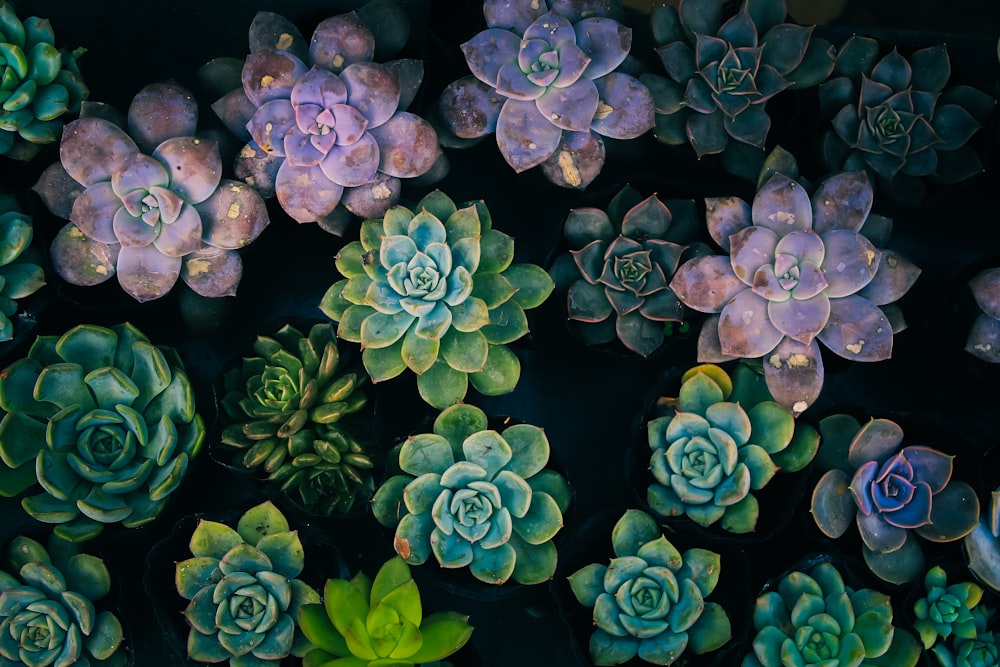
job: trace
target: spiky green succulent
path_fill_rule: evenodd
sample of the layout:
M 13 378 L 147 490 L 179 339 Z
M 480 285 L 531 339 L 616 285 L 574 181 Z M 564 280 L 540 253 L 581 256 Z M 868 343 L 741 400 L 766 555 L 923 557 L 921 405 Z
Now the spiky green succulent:
M 11 320 L 18 311 L 18 300 L 37 292 L 45 283 L 44 270 L 36 263 L 41 259 L 28 249 L 33 239 L 33 227 L 31 218 L 21 212 L 13 196 L 3 193 L 0 197 L 0 341 L 10 340 L 14 334 L 14 326 Z
M 996 610 L 979 604 L 972 611 L 973 630 L 966 637 L 953 635 L 950 641 L 936 644 L 931 650 L 941 667 L 993 667 L 1000 663 L 1000 646 L 997 635 L 990 627 Z
M 84 323 L 59 336 L 38 336 L 25 358 L 16 361 L 0 373 L 0 407 L 5 412 L 0 425 L 0 487 L 4 495 L 15 495 L 38 482 L 43 492 L 23 498 L 21 505 L 35 520 L 56 524 L 55 535 L 70 541 L 83 541 L 97 536 L 106 524 L 119 523 L 134 528 L 154 520 L 185 476 L 190 460 L 200 452 L 205 433 L 204 421 L 196 411 L 192 388 L 178 356 L 171 349 L 155 347 L 135 326 L 125 323 L 108 328 Z
M 513 263 L 514 239 L 492 227 L 491 216 L 482 200 L 457 207 L 447 195 L 435 190 L 416 204 L 416 213 L 400 205 L 389 209 L 384 218 L 364 221 L 359 240 L 347 244 L 337 255 L 336 266 L 345 279 L 332 284 L 321 302 L 321 310 L 338 323 L 338 337 L 363 345 L 363 363 L 374 383 L 390 379 L 409 369 L 418 375 L 417 386 L 423 399 L 440 410 L 464 399 L 469 383 L 483 395 L 496 395 L 511 392 L 520 376 L 520 361 L 506 346 L 529 332 L 524 310 L 539 306 L 554 288 L 553 280 L 537 264 Z
M 297 625 L 297 613 L 301 605 L 320 602 L 319 593 L 297 578 L 304 568 L 304 549 L 296 531 L 290 530 L 287 520 L 269 501 L 250 509 L 241 516 L 235 529 L 220 522 L 201 519 L 189 540 L 192 557 L 176 563 L 175 581 L 178 593 L 189 602 L 183 614 L 191 628 L 187 643 L 188 657 L 195 661 L 216 663 L 228 661 L 230 667 L 275 667 L 289 655 L 302 656 L 311 646 Z
M 221 443 L 238 449 L 234 462 L 238 466 L 261 471 L 310 511 L 324 514 L 349 511 L 357 501 L 367 499 L 374 490 L 373 466 L 360 422 L 349 419 L 367 404 L 368 397 L 364 389 L 367 377 L 360 369 L 347 366 L 338 348 L 333 326 L 327 323 L 313 325 L 306 336 L 292 325 L 285 325 L 272 336 L 258 336 L 253 347 L 256 356 L 244 358 L 241 366 L 228 372 L 224 379 L 226 393 L 222 402 L 225 423 Z
M 939 566 L 935 566 L 926 573 L 924 580 L 925 596 L 918 599 L 914 605 L 914 628 L 919 634 L 925 648 L 930 649 L 939 639 L 946 640 L 953 635 L 957 638 L 974 639 L 977 633 L 973 611 L 982 599 L 983 589 L 972 581 L 948 585 L 946 572 Z

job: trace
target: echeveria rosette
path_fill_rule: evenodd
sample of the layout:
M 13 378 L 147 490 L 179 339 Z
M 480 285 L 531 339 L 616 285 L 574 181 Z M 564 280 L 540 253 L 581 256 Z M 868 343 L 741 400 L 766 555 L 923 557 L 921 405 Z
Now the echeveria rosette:
M 991 268 L 981 272 L 968 283 L 977 305 L 981 311 L 977 316 L 969 331 L 965 347 L 965 351 L 983 361 L 991 363 L 1000 363 L 1000 268 Z
M 55 272 L 72 284 L 86 286 L 99 284 L 115 276 L 128 294 L 141 303 L 166 295 L 180 278 L 197 294 L 207 297 L 233 296 L 242 276 L 242 262 L 237 251 L 258 237 L 269 222 L 266 206 L 257 192 L 242 182 L 222 178 L 222 164 L 217 141 L 196 137 L 197 106 L 190 92 L 174 83 L 148 85 L 132 99 L 125 129 L 112 122 L 95 105 L 95 115 L 87 115 L 65 126 L 60 146 L 60 162 L 49 167 L 35 186 L 49 210 L 71 221 L 56 234 L 50 249 Z
M 515 3 L 485 0 L 484 11 L 488 27 L 461 46 L 472 75 L 453 82 L 443 92 L 437 108 L 445 129 L 460 140 L 477 139 L 495 132 L 498 146 L 505 160 L 517 173 L 541 165 L 546 178 L 558 186 L 583 189 L 598 175 L 606 158 L 602 137 L 633 139 L 653 128 L 653 97 L 640 79 L 616 70 L 625 60 L 631 47 L 632 30 L 609 16 L 621 3 L 593 3 L 592 7 L 572 7 L 570 3 Z
M 351 579 L 330 579 L 325 584 L 322 604 L 306 604 L 299 609 L 299 621 L 305 635 L 315 647 L 305 655 L 303 664 L 308 666 L 333 665 L 350 665 L 356 667 L 388 665 L 408 667 L 418 664 L 434 664 L 462 648 L 471 636 L 473 629 L 468 623 L 468 616 L 453 612 L 438 612 L 425 617 L 419 591 L 406 562 L 398 555 L 383 564 L 372 581 L 361 571 Z
M 363 222 L 359 241 L 350 242 L 337 254 L 336 267 L 345 278 L 331 285 L 319 307 L 338 324 L 337 337 L 362 344 L 362 362 L 374 383 L 392 379 L 408 369 L 417 374 L 417 385 L 422 399 L 441 410 L 464 399 L 469 383 L 484 396 L 512 392 L 520 375 L 520 361 L 506 345 L 529 332 L 525 310 L 540 305 L 555 286 L 546 272 L 535 264 L 512 263 L 514 253 L 513 238 L 493 228 L 490 215 L 483 201 L 469 202 L 460 208 L 439 190 L 425 196 L 412 211 L 400 204 L 388 210 L 383 218 Z
M 930 650 L 941 667 L 991 667 L 1000 663 L 1000 645 L 996 634 L 992 628 L 996 610 L 983 605 L 978 605 L 972 611 L 973 628 L 968 636 L 953 635 L 949 642 L 939 642 Z
M 5 411 L 0 426 L 0 451 L 3 495 L 15 495 L 38 483 L 42 492 L 21 499 L 26 512 L 39 521 L 55 524 L 55 535 L 77 543 L 99 535 L 106 524 L 120 523 L 126 527 L 138 527 L 155 519 L 182 482 L 192 459 L 200 452 L 206 428 L 195 407 L 193 389 L 174 351 L 153 346 L 145 335 L 128 323 L 109 328 L 81 324 L 61 336 L 38 336 L 25 358 L 13 362 L 0 376 L 0 407 Z
M 829 537 L 837 538 L 844 534 L 852 523 L 856 523 L 863 542 L 863 552 L 866 563 L 877 576 L 892 583 L 909 582 L 924 572 L 924 556 L 917 537 L 936 542 L 950 542 L 966 537 L 978 523 L 979 501 L 973 489 L 963 481 L 952 479 L 953 457 L 927 446 L 913 445 L 902 447 L 903 432 L 899 425 L 887 419 L 872 419 L 862 427 L 850 416 L 836 414 L 821 421 L 822 446 L 819 455 L 829 469 L 820 479 L 813 492 L 811 504 L 812 516 L 820 530 Z
M 1000 592 L 1000 488 L 993 491 L 974 529 L 963 540 L 963 548 L 970 571 L 982 582 L 995 592 Z
M 699 361 L 717 362 L 735 358 L 762 358 L 768 387 L 775 399 L 798 415 L 816 400 L 822 388 L 824 374 L 819 342 L 847 360 L 871 362 L 887 359 L 891 355 L 893 334 L 904 326 L 892 304 L 910 289 L 920 270 L 894 251 L 880 249 L 865 234 L 884 236 L 889 220 L 870 214 L 874 191 L 863 171 L 837 173 L 822 181 L 811 198 L 801 184 L 776 172 L 759 191 L 751 205 L 736 197 L 706 199 L 709 234 L 729 254 L 696 258 L 683 263 L 669 285 L 687 307 L 714 315 L 703 322 L 698 353 Z
M 258 336 L 253 347 L 254 356 L 244 358 L 241 365 L 224 374 L 226 392 L 221 402 L 223 417 L 222 444 L 239 449 L 233 463 L 242 468 L 259 471 L 307 509 L 321 514 L 344 513 L 373 494 L 372 461 L 361 422 L 349 419 L 367 405 L 366 376 L 361 369 L 349 366 L 338 348 L 334 329 L 330 323 L 315 324 L 306 335 L 291 325 L 285 325 L 271 336 Z
M 731 624 L 725 611 L 719 604 L 704 600 L 716 587 L 720 574 L 720 556 L 706 549 L 694 548 L 681 553 L 662 534 L 654 519 L 640 510 L 628 510 L 616 524 L 612 533 L 614 556 L 608 565 L 589 564 L 568 577 L 572 591 L 580 603 L 593 609 L 594 632 L 589 643 L 590 656 L 595 665 L 619 665 L 637 657 L 651 664 L 669 665 L 681 658 L 686 651 L 699 655 L 718 649 L 731 639 Z
M 380 523 L 395 529 L 394 548 L 409 564 L 425 563 L 432 556 L 443 568 L 467 568 L 474 577 L 489 584 L 502 584 L 511 578 L 522 584 L 538 584 L 551 578 L 557 565 L 557 551 L 552 539 L 561 528 L 572 492 L 563 476 L 545 468 L 551 449 L 542 428 L 520 423 L 499 431 L 489 429 L 486 415 L 473 405 L 459 404 L 444 410 L 434 422 L 433 432 L 412 436 L 403 442 L 397 453 L 400 473 L 389 478 L 374 495 L 373 510 Z
M 975 583 L 965 582 L 948 585 L 947 574 L 939 565 L 928 570 L 924 578 L 924 595 L 914 603 L 914 629 L 918 632 L 925 649 L 930 649 L 941 640 L 943 642 L 953 636 L 957 639 L 974 639 L 978 635 L 974 614 L 975 609 L 983 598 L 983 589 Z
M 176 591 L 188 602 L 183 614 L 191 629 L 187 641 L 188 658 L 198 662 L 213 663 L 227 662 L 232 667 L 276 667 L 289 655 L 302 657 L 311 646 L 298 626 L 297 613 L 302 605 L 317 603 L 321 599 L 316 591 L 298 578 L 304 567 L 305 553 L 297 531 L 290 530 L 288 522 L 278 509 L 268 502 L 250 509 L 241 516 L 235 530 L 221 522 L 200 519 L 189 541 L 192 557 L 176 563 L 175 574 Z
M 70 544 L 50 536 L 48 549 L 29 537 L 18 536 L 11 541 L 6 554 L 9 571 L 0 570 L 0 660 L 5 665 L 35 667 L 70 665 L 98 665 L 102 667 L 121 667 L 127 663 L 121 622 L 111 611 L 99 610 L 95 604 L 107 597 L 111 588 L 110 573 L 102 560 L 92 555 L 81 553 Z
M 38 263 L 44 261 L 38 252 L 34 251 L 31 247 L 34 231 L 31 217 L 21 212 L 14 197 L 6 194 L 0 194 L 0 341 L 11 340 L 15 334 L 13 320 L 19 309 L 18 300 L 25 298 L 38 291 L 45 283 L 44 271 Z

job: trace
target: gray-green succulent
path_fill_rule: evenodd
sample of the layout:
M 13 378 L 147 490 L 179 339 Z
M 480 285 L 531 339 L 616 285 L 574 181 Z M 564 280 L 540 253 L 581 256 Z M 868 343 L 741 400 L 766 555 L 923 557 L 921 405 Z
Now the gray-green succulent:
M 32 251 L 31 245 L 34 230 L 31 217 L 23 214 L 13 196 L 3 193 L 0 197 L 0 341 L 10 340 L 14 335 L 14 326 L 11 320 L 19 310 L 18 300 L 27 297 L 36 292 L 46 283 L 43 268 L 37 263 L 41 261 L 40 253 Z
M 930 650 L 941 667 L 993 667 L 1000 663 L 1000 646 L 997 635 L 991 628 L 996 610 L 979 604 L 972 611 L 973 630 L 966 636 L 953 635 L 950 641 L 937 644 Z

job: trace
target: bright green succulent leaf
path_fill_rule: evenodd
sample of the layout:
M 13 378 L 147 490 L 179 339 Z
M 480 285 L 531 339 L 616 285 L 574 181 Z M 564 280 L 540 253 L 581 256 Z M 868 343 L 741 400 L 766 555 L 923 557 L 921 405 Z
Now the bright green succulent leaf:
M 373 513 L 375 517 L 382 525 L 392 528 L 396 526 L 406 510 L 402 500 L 405 488 L 414 479 L 407 475 L 397 475 L 390 478 L 379 487 L 374 496 L 371 503 Z
M 431 535 L 435 527 L 434 521 L 429 513 L 420 515 L 408 514 L 402 517 L 397 526 L 393 542 L 394 550 L 410 564 L 417 565 L 424 563 L 429 557 L 431 553 Z
M 75 543 L 79 543 L 91 540 L 99 535 L 103 530 L 103 524 L 80 513 L 73 518 L 60 523 L 53 530 L 53 534 L 64 540 Z M 25 502 L 30 499 L 25 499 L 22 503 L 26 510 L 31 514 Z M 39 516 L 32 515 L 42 520 Z
M 555 544 L 550 541 L 539 544 L 530 544 L 521 539 L 516 535 L 512 535 L 508 543 L 514 548 L 516 555 L 514 569 L 511 576 L 514 580 L 523 585 L 533 585 L 545 582 L 552 579 L 556 569 L 558 556 Z
M 403 619 L 418 627 L 423 617 L 422 603 L 416 582 L 411 579 L 404 581 L 386 591 L 380 587 L 377 592 L 375 586 L 379 583 L 377 575 L 373 585 L 371 599 L 372 608 L 375 609 L 380 606 L 392 609 Z M 402 565 L 408 572 L 408 567 L 402 558 L 396 557 L 398 564 L 391 567 L 397 568 Z M 382 594 L 382 598 L 376 599 L 376 593 Z
M 599 563 L 592 563 L 569 575 L 568 579 L 571 590 L 579 602 L 586 607 L 593 607 L 599 595 L 604 593 L 604 582 L 607 566 Z
M 709 595 L 715 588 L 718 582 L 721 566 L 720 554 L 700 548 L 693 548 L 683 553 L 683 563 L 677 573 L 677 577 L 689 579 L 697 585 L 703 597 Z
M 434 190 L 421 199 L 415 207 L 417 211 L 425 210 L 442 222 L 446 221 L 457 209 L 453 200 L 445 194 L 439 190 Z
M 289 579 L 294 579 L 301 573 L 304 566 L 304 550 L 297 531 L 272 532 L 263 536 L 255 546 L 268 557 L 272 563 L 273 571 Z
M 370 610 L 367 596 L 346 580 L 326 580 L 323 597 L 326 613 L 336 630 L 347 639 L 349 647 L 352 641 L 347 638 L 347 632 L 352 621 L 366 618 Z
M 642 545 L 636 554 L 640 558 L 645 561 L 651 566 L 668 568 L 672 571 L 678 571 L 682 564 L 682 559 L 681 555 L 674 546 L 663 535 Z M 690 571 L 688 574 L 683 576 L 690 576 Z
M 394 378 L 401 374 L 407 367 L 402 357 L 402 349 L 403 341 L 400 339 L 389 347 L 376 349 L 372 348 L 365 348 L 362 353 L 362 362 L 373 383 L 377 383 Z
M 84 382 L 85 373 L 83 367 L 74 363 L 50 364 L 39 373 L 34 394 L 37 400 L 49 402 L 63 409 L 73 406 L 78 406 L 85 412 L 91 412 L 96 406 L 92 396 Z
M 701 364 L 690 369 L 683 374 L 681 378 L 681 382 L 682 386 L 693 378 L 699 375 L 703 375 L 717 384 L 722 394 L 722 400 L 728 399 L 734 388 L 733 381 L 724 369 L 714 364 Z
M 409 437 L 404 443 L 399 454 L 399 464 L 401 469 L 411 475 L 417 476 L 427 473 L 442 473 L 455 463 L 454 453 L 448 439 L 435 433 L 430 434 L 420 434 Z
M 110 576 L 107 568 L 102 560 L 92 555 L 78 553 L 71 557 L 63 568 L 63 572 L 66 580 L 67 588 L 76 592 L 91 600 L 99 600 L 110 593 Z
M 516 385 L 520 375 L 520 363 L 516 355 L 503 345 L 490 345 L 486 364 L 482 372 L 469 374 L 469 380 L 474 388 L 482 394 L 488 396 L 495 396 L 510 393 Z
M 401 357 L 408 368 L 418 375 L 425 373 L 437 362 L 441 341 L 437 338 L 430 339 L 421 337 L 412 328 L 403 336 L 400 351 Z
M 627 662 L 636 656 L 639 648 L 639 639 L 629 636 L 614 636 L 599 628 L 591 636 L 589 647 L 590 656 L 595 665 L 603 666 L 608 665 L 617 665 Z
M 770 457 L 782 472 L 796 472 L 803 469 L 812 461 L 819 449 L 820 439 L 818 431 L 810 425 L 803 422 L 798 422 L 790 444 L 783 450 Z
M 490 323 L 481 329 L 487 341 L 494 345 L 501 345 L 513 342 L 525 336 L 529 331 L 529 325 L 523 309 L 514 298 L 489 310 Z
M 334 656 L 344 657 L 351 654 L 343 637 L 333 625 L 326 613 L 324 605 L 320 604 L 306 604 L 299 607 L 297 617 L 299 626 L 310 642 L 321 650 Z
M 473 627 L 469 625 L 467 616 L 454 612 L 439 612 L 426 617 L 420 627 L 422 642 L 420 649 L 407 658 L 415 663 L 422 664 L 442 659 L 456 652 L 466 644 L 472 635 Z
M 560 474 L 552 470 L 547 469 L 541 471 L 528 479 L 527 481 L 533 492 L 542 492 L 551 496 L 563 514 L 567 511 L 572 500 L 573 490 L 565 478 Z
M 514 295 L 516 290 L 510 281 L 503 274 L 492 272 L 486 272 L 481 269 L 475 275 L 472 296 L 482 300 L 491 311 L 507 301 Z
M 363 221 L 359 232 L 359 239 L 365 251 L 377 250 L 381 245 L 382 240 L 385 236 L 385 231 L 381 220 L 375 219 Z
M 338 271 L 346 278 L 350 278 L 363 275 L 365 274 L 364 259 L 366 252 L 360 241 L 352 241 L 343 247 L 337 254 L 335 258 L 335 264 Z
M 366 349 L 378 349 L 390 347 L 402 338 L 416 321 L 413 315 L 404 311 L 393 314 L 388 314 L 377 312 L 372 313 L 362 321 L 360 329 L 361 342 Z
M 78 325 L 59 338 L 54 349 L 65 362 L 78 364 L 83 368 L 85 373 L 100 367 L 114 365 L 118 336 L 110 329 L 95 325 Z
M 123 641 L 123 629 L 121 623 L 115 615 L 107 611 L 101 611 L 96 617 L 93 629 L 84 641 L 85 649 L 95 658 L 101 661 L 108 660 L 119 648 Z
M 548 463 L 550 452 L 550 446 L 543 429 L 529 424 L 518 424 L 509 427 L 502 432 L 502 436 L 509 446 L 513 456 L 503 468 L 516 474 L 522 478 L 528 479 L 540 472 Z
M 509 267 L 513 259 L 514 253 L 514 239 L 498 230 L 492 229 L 484 231 L 480 243 L 481 256 L 478 269 L 475 277 L 478 283 L 479 273 L 501 273 Z
M 537 492 L 532 494 L 531 503 L 525 516 L 514 520 L 514 531 L 524 540 L 530 544 L 536 545 L 550 540 L 563 527 L 563 520 L 561 511 L 553 498 L 544 492 Z
M 470 332 L 479 330 L 490 323 L 490 319 L 489 310 L 483 300 L 475 297 L 470 297 L 463 302 L 451 308 L 452 316 L 452 327 L 457 330 L 463 332 Z
M 724 391 L 710 375 L 698 373 L 694 375 L 682 384 L 679 392 L 678 399 L 681 411 L 703 415 L 708 407 L 724 400 Z
M 219 559 L 211 557 L 204 556 L 189 558 L 175 564 L 175 586 L 179 594 L 186 599 L 191 600 L 201 589 L 210 584 L 219 581 L 223 576 L 219 567 Z
M 440 345 L 440 357 L 454 370 L 465 373 L 481 371 L 485 364 L 488 352 L 488 341 L 481 331 L 476 331 L 465 333 L 453 328 L 442 337 Z
M 197 661 L 212 663 L 224 662 L 232 657 L 229 651 L 221 645 L 216 635 L 206 635 L 193 630 L 188 634 L 187 649 L 187 654 L 190 659 Z
M 493 549 L 483 549 L 477 544 L 473 546 L 474 555 L 472 561 L 469 565 L 469 569 L 472 575 L 481 581 L 491 584 L 503 584 L 510 578 L 514 570 L 516 559 L 516 553 L 513 547 L 508 543 L 504 543 Z
M 552 292 L 554 288 L 554 284 L 550 276 L 539 266 L 526 263 L 518 263 L 510 266 L 504 271 L 503 275 L 515 289 L 514 299 L 524 310 L 539 307 Z
M 0 275 L 4 280 L 2 294 L 11 299 L 21 299 L 34 293 L 45 285 L 45 278 L 43 269 L 37 265 L 26 263 L 0 267 Z
M 370 600 L 373 607 L 379 604 L 388 593 L 412 580 L 410 569 L 404 560 L 398 556 L 392 558 L 382 565 L 373 581 Z M 415 623 L 419 625 L 419 617 Z
M 725 611 L 719 604 L 712 602 L 706 602 L 703 610 L 695 624 L 688 629 L 688 646 L 694 654 L 699 655 L 716 650 L 726 644 L 732 638 L 732 630 L 730 621 Z
M 44 423 L 18 410 L 6 413 L 0 423 L 0 457 L 5 465 L 11 468 L 18 468 L 35 460 L 46 441 L 46 427 Z M 22 489 L 10 491 L 11 495 L 15 495 Z M 34 466 L 31 466 L 32 476 L 34 482 Z
M 342 296 L 345 287 L 347 283 L 347 278 L 333 283 L 325 292 L 320 301 L 319 307 L 322 312 L 333 321 L 340 321 L 347 309 L 353 305 Z
M 612 541 L 614 553 L 618 557 L 634 556 L 643 544 L 656 539 L 661 536 L 661 531 L 655 519 L 646 513 L 639 510 L 630 509 L 626 511 L 616 523 L 612 531 Z
M 913 667 L 920 661 L 922 653 L 921 646 L 911 633 L 901 628 L 896 628 L 891 631 L 891 644 L 886 652 L 879 656 L 866 658 L 865 664 L 875 667 Z
M 198 522 L 189 542 L 189 547 L 192 554 L 198 557 L 209 557 L 220 559 L 232 548 L 246 541 L 236 530 L 222 523 L 202 519 Z
M 446 221 L 447 241 L 448 245 L 452 245 L 463 239 L 478 239 L 482 232 L 482 227 L 476 207 L 471 205 L 455 211 Z

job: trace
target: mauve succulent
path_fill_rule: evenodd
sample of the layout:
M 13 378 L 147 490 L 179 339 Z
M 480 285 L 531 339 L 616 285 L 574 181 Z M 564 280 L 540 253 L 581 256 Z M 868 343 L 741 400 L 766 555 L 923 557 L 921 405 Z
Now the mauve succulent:
M 991 363 L 1000 363 L 1000 268 L 991 268 L 978 273 L 968 284 L 981 312 L 971 326 L 967 340 L 965 350 L 979 359 Z

